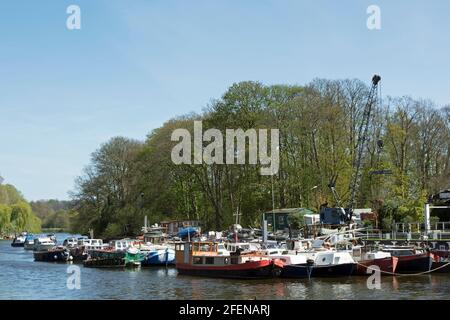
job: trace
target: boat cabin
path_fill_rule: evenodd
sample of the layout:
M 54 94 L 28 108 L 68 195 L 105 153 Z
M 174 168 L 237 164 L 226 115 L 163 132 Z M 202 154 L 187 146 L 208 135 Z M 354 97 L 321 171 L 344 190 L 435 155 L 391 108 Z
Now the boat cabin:
M 229 251 L 230 252 L 234 253 L 239 251 L 240 252 L 249 252 L 256 251 L 260 249 L 259 245 L 255 243 L 251 243 L 241 242 L 243 243 L 235 242 L 227 242 L 229 243 L 225 243 L 225 249 Z
M 74 237 L 70 237 L 66 239 L 65 239 L 63 243 L 64 246 L 69 247 L 73 247 L 77 245 L 78 243 L 78 239 Z
M 328 251 L 324 251 L 326 252 L 317 252 L 315 255 L 314 263 L 318 266 L 332 265 L 343 264 L 356 263 L 349 252 Z
M 113 240 L 109 242 L 109 247 L 115 250 L 120 251 L 124 251 L 129 247 L 134 245 L 136 241 L 137 240 L 129 239 L 124 239 L 120 240 Z
M 82 239 L 78 239 L 78 246 L 84 246 L 85 250 L 88 251 L 95 250 L 99 250 L 103 249 L 108 245 L 103 244 L 103 240 L 101 239 L 94 239 L 80 238 Z

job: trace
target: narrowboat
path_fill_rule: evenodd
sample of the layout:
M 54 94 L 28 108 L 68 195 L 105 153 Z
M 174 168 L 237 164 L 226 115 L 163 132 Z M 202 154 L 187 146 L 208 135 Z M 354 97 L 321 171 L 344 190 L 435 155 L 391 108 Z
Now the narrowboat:
M 71 257 L 68 249 L 61 247 L 57 247 L 59 248 L 54 248 L 47 250 L 41 251 L 37 251 L 33 252 L 34 259 L 35 261 L 54 262 L 65 262 L 69 261 Z
M 246 254 L 248 255 L 233 254 L 226 256 L 218 254 L 218 244 L 213 242 L 191 242 L 187 243 L 178 243 L 175 245 L 176 265 L 177 270 L 180 275 L 202 276 L 207 277 L 222 278 L 251 279 L 272 278 L 280 275 L 284 264 L 281 260 L 260 255 Z

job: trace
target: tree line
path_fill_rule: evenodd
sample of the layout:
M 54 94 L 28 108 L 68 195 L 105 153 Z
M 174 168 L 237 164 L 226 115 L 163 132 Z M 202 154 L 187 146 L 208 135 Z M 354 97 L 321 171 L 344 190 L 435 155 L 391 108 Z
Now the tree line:
M 96 234 L 108 237 L 137 234 L 146 215 L 151 222 L 178 218 L 201 219 L 205 229 L 221 230 L 233 223 L 237 214 L 244 226 L 259 226 L 262 211 L 272 210 L 272 189 L 276 208 L 303 207 L 318 211 L 321 204 L 335 205 L 328 186 L 331 177 L 338 175 L 336 187 L 344 200 L 349 196 L 348 189 L 352 171 L 358 131 L 369 92 L 368 86 L 360 80 L 333 80 L 317 79 L 304 86 L 276 85 L 264 85 L 258 82 L 242 82 L 233 84 L 219 99 L 212 100 L 200 114 L 193 113 L 173 118 L 150 132 L 144 142 L 122 137 L 116 137 L 103 144 L 92 155 L 90 163 L 76 181 L 76 189 L 71 192 L 77 214 L 73 221 L 73 228 L 84 233 L 92 228 Z M 405 96 L 385 98 L 374 106 L 364 158 L 362 182 L 357 194 L 357 207 L 371 207 L 378 213 L 379 227 L 388 229 L 394 219 L 398 222 L 418 221 L 422 219 L 424 202 L 429 194 L 449 187 L 450 169 L 450 106 L 437 106 L 433 101 Z M 171 152 L 177 142 L 171 141 L 171 134 L 175 129 L 184 128 L 192 133 L 194 120 L 202 120 L 204 130 L 215 128 L 223 132 L 227 129 L 279 129 L 279 145 L 280 167 L 275 176 L 260 176 L 260 165 L 240 165 L 208 164 L 176 165 L 171 160 Z M 392 174 L 373 174 L 381 170 L 390 170 Z
M 0 235 L 7 236 L 25 231 L 36 233 L 40 232 L 41 228 L 41 220 L 33 213 L 30 205 L 24 198 L 20 192 L 13 186 L 9 184 L 4 185 L 0 183 Z M 4 179 L 0 179 L 1 182 Z

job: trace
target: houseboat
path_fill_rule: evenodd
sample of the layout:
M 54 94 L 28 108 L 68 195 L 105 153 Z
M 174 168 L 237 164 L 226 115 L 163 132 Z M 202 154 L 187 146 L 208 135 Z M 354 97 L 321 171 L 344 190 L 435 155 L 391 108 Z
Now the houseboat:
M 200 276 L 222 278 L 255 279 L 276 277 L 280 275 L 284 264 L 281 260 L 260 255 L 244 254 L 233 254 L 226 256 L 218 254 L 218 243 L 210 242 L 188 242 L 184 243 L 178 243 L 175 245 L 176 267 L 179 274 L 184 275 Z

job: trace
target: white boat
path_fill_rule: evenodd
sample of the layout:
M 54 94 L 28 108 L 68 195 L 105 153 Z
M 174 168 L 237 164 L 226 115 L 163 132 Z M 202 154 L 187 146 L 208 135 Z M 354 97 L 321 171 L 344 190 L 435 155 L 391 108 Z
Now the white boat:
M 78 247 L 84 247 L 84 251 L 87 253 L 88 253 L 93 250 L 101 250 L 106 248 L 110 246 L 108 244 L 104 244 L 102 239 L 95 239 L 79 238 L 77 242 Z
M 48 250 L 56 246 L 56 242 L 50 238 L 46 237 L 41 237 L 43 238 L 35 238 L 34 241 L 34 245 L 33 250 L 36 251 L 43 251 Z
M 24 244 L 24 249 L 27 250 L 34 250 L 34 238 L 32 237 L 27 237 L 27 238 Z

